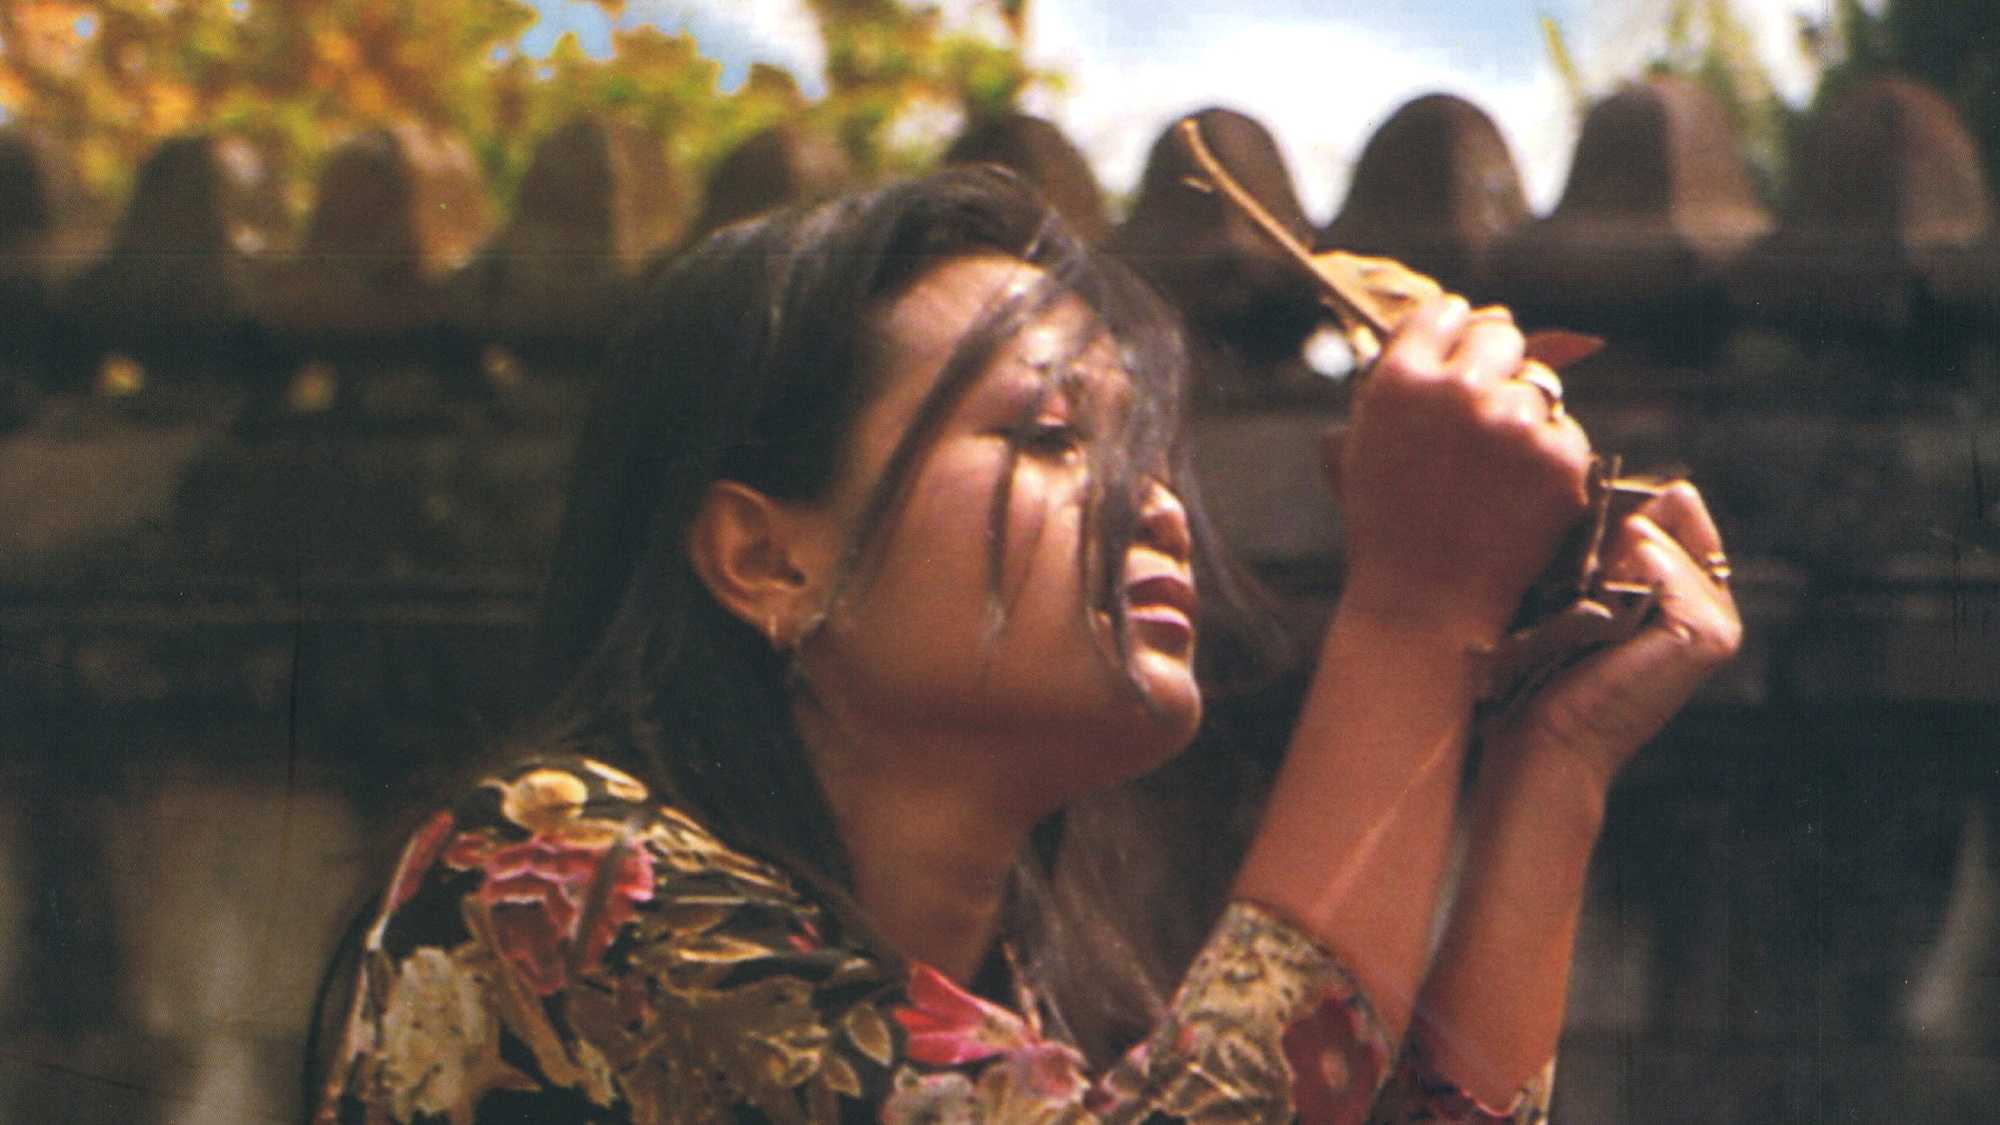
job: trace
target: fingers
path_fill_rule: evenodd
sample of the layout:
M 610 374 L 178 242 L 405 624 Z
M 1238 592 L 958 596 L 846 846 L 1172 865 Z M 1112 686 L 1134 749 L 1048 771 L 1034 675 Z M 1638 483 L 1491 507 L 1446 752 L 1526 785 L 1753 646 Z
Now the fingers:
M 1545 390 L 1514 378 L 1524 362 L 1524 340 L 1509 315 L 1499 309 L 1472 310 L 1462 298 L 1445 297 L 1419 305 L 1356 390 L 1346 435 L 1328 434 L 1321 451 L 1342 508 L 1353 584 L 1420 598 L 1453 623 L 1489 633 L 1512 614 L 1524 589 L 1548 560 L 1588 503 L 1589 441 L 1575 422 L 1554 416 Z
M 1595 457 L 1589 436 L 1579 423 L 1565 413 L 1543 423 L 1539 428 L 1537 439 L 1548 452 L 1549 459 L 1561 467 L 1562 476 L 1574 493 L 1579 515 L 1589 505 L 1589 479 Z
M 1384 348 L 1380 365 L 1411 374 L 1442 374 L 1471 313 L 1469 302 L 1456 294 L 1424 301 L 1410 315 Z
M 1510 425 L 1535 431 L 1529 439 L 1547 451 L 1541 461 L 1552 466 L 1556 474 L 1570 485 L 1579 509 L 1587 503 L 1585 480 L 1593 452 L 1587 435 L 1577 423 L 1565 416 L 1552 426 L 1546 425 L 1531 402 L 1518 401 L 1510 411 L 1504 406 L 1497 415 Z M 1344 496 L 1345 449 L 1350 427 L 1343 423 L 1334 423 L 1321 431 L 1319 445 L 1321 471 L 1331 494 L 1337 500 Z
M 1544 397 L 1552 419 L 1561 418 L 1566 412 L 1563 405 L 1565 389 L 1560 377 L 1546 364 L 1530 359 L 1520 365 L 1514 378 L 1535 388 Z
M 1576 753 L 1606 785 L 1630 756 L 1653 737 L 1717 668 L 1735 654 L 1741 643 L 1742 625 L 1728 593 L 1686 549 L 1684 542 L 1646 514 L 1634 514 L 1621 524 L 1605 551 L 1606 576 L 1654 590 L 1659 612 L 1634 636 L 1598 651 L 1536 694 L 1510 733 L 1524 747 L 1557 748 Z M 1683 500 L 1661 506 L 1670 510 L 1691 511 Z
M 1728 588 L 1729 564 L 1721 535 L 1697 488 L 1689 481 L 1681 480 L 1674 483 L 1639 508 L 1636 514 L 1645 516 L 1660 529 L 1721 589 L 1723 597 L 1733 606 L 1733 597 Z
M 1463 330 L 1446 357 L 1447 369 L 1465 378 L 1481 382 L 1506 378 L 1521 367 L 1525 353 L 1525 339 L 1506 310 L 1490 307 L 1469 313 Z
M 1633 514 L 1620 529 L 1606 558 L 1606 575 L 1614 580 L 1652 586 L 1658 593 L 1661 628 L 1686 646 L 1693 666 L 1703 671 L 1731 657 L 1741 642 L 1741 621 L 1727 586 L 1716 581 L 1702 562 L 1688 552 L 1683 542 L 1646 514 Z
M 1683 545 L 1690 555 L 1698 559 L 1723 550 L 1722 538 L 1697 488 L 1689 481 L 1681 480 L 1669 485 L 1656 497 L 1646 502 L 1638 511 L 1652 520 Z
M 1550 367 L 1527 358 L 1527 342 L 1508 309 L 1498 305 L 1471 309 L 1462 297 L 1450 294 L 1419 306 L 1382 355 L 1388 379 L 1425 382 L 1449 378 L 1482 395 L 1496 392 L 1507 405 L 1498 415 L 1508 420 L 1551 421 L 1562 418 L 1562 383 Z
M 1510 375 L 1482 388 L 1483 414 L 1490 425 L 1512 431 L 1520 445 L 1537 449 L 1539 463 L 1548 466 L 1581 506 L 1587 500 L 1586 480 L 1592 460 L 1592 449 L 1587 433 L 1561 406 L 1561 381 L 1541 365 L 1522 359 L 1518 348 L 1520 336 L 1508 326 L 1513 339 L 1494 357 L 1508 364 Z
M 1475 383 L 1488 383 L 1509 377 L 1519 369 L 1525 356 L 1525 340 L 1507 308 L 1491 305 L 1474 310 L 1462 296 L 1448 295 L 1424 302 L 1411 315 L 1385 348 L 1383 359 L 1389 366 L 1411 375 L 1454 376 Z
M 1525 339 L 1509 311 L 1500 305 L 1472 309 L 1462 296 L 1446 295 L 1421 303 L 1390 342 L 1362 394 L 1368 398 L 1412 402 L 1420 399 L 1475 423 L 1477 430 L 1516 450 L 1508 479 L 1548 474 L 1563 495 L 1583 501 L 1590 454 L 1588 437 L 1560 406 L 1561 384 L 1552 371 L 1527 362 Z
M 1487 400 L 1491 405 L 1488 416 L 1496 420 L 1535 429 L 1567 421 L 1566 413 L 1554 410 L 1550 399 L 1544 391 L 1529 381 L 1517 378 L 1509 378 L 1495 381 L 1486 391 Z

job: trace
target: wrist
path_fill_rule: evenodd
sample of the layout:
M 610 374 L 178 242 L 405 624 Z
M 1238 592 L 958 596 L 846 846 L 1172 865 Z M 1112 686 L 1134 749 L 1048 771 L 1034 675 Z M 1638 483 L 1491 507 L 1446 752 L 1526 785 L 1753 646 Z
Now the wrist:
M 1601 805 L 1615 782 L 1619 769 L 1637 747 L 1619 736 L 1616 727 L 1604 721 L 1604 706 L 1577 705 L 1575 700 L 1530 699 L 1512 713 L 1485 724 L 1480 733 L 1485 755 L 1496 775 L 1514 778 L 1515 784 L 1553 794 L 1558 792 Z
M 1532 821 L 1544 831 L 1566 837 L 1586 855 L 1593 848 L 1605 822 L 1611 780 L 1603 772 L 1572 754 L 1525 752 L 1524 748 L 1502 737 L 1484 743 L 1476 786 L 1475 816 L 1488 821 Z
M 1397 638 L 1399 642 L 1461 655 L 1492 644 L 1503 634 L 1512 610 L 1498 610 L 1460 591 L 1448 593 L 1422 583 L 1390 577 L 1351 575 L 1342 590 L 1334 621 L 1355 633 Z

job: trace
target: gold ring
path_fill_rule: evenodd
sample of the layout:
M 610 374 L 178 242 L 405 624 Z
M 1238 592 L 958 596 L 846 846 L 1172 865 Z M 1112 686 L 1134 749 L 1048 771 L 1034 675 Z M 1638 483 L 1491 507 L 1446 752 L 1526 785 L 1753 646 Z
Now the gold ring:
M 1564 389 L 1561 380 L 1551 368 L 1538 361 L 1528 360 L 1514 377 L 1536 388 L 1546 399 L 1550 410 L 1551 420 L 1560 419 L 1564 413 L 1563 401 Z
M 1728 584 L 1733 572 L 1729 558 L 1720 550 L 1707 553 L 1703 558 L 1702 565 L 1713 581 L 1719 584 Z

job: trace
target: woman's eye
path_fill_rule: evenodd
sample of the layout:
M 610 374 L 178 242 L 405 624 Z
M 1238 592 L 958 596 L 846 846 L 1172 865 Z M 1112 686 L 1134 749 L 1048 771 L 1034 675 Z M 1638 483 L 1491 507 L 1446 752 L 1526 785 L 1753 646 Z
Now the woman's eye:
M 1084 443 L 1084 436 L 1080 428 L 1070 422 L 1052 421 L 1037 421 L 1026 427 L 1020 439 L 1020 448 L 1033 455 L 1050 456 L 1064 455 L 1080 450 Z

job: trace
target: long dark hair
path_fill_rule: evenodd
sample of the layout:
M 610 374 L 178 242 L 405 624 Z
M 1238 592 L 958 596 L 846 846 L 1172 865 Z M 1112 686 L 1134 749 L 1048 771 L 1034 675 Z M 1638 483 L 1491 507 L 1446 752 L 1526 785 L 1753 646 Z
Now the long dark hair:
M 1090 528 L 1077 560 L 1093 604 L 1115 622 L 1107 659 L 1123 669 L 1128 653 L 1115 576 L 1136 529 L 1143 487 L 1162 464 L 1196 512 L 1198 543 L 1207 543 L 1178 442 L 1186 358 L 1176 319 L 1141 281 L 1089 247 L 1020 181 L 995 167 L 961 168 L 726 227 L 656 271 L 612 347 L 608 380 L 581 437 L 567 516 L 546 593 L 539 649 L 542 674 L 555 702 L 525 740 L 531 749 L 578 748 L 629 768 L 733 842 L 837 891 L 850 885 L 849 861 L 792 720 L 787 657 L 711 597 L 689 561 L 685 536 L 710 484 L 727 478 L 786 501 L 814 501 L 834 482 L 854 421 L 882 387 L 871 353 L 873 313 L 944 260 L 980 253 L 1009 255 L 1040 270 L 1038 283 L 990 305 L 961 339 L 862 509 L 836 584 L 865 587 L 881 529 L 895 516 L 916 462 L 954 406 L 1012 334 L 1057 300 L 1081 299 L 1114 345 L 1137 394 L 1122 431 L 1090 442 Z M 1099 908 L 1120 865 L 1083 864 L 1092 886 L 1066 894 L 1048 886 L 1055 846 L 1087 852 L 1096 836 L 1121 855 L 1133 851 L 1128 817 L 1095 815 L 1038 832 L 1038 854 L 1024 857 L 1011 902 L 1026 964 L 1087 1046 L 1102 1050 L 1145 1019 L 1172 960 L 1145 952 L 1148 941 Z M 992 500 L 990 613 L 998 623 L 1008 472 Z M 1207 601 L 1232 602 L 1229 570 L 1199 559 Z M 1056 947 L 1108 949 L 1112 963 L 1081 972 Z M 1073 362 L 1094 340 L 1080 336 L 1068 351 Z

